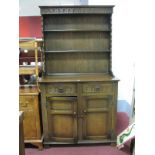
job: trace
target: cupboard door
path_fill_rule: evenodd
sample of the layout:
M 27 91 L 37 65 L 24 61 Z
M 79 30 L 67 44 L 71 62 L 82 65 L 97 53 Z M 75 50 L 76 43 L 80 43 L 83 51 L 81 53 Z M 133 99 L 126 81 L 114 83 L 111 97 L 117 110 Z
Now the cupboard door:
M 77 101 L 76 97 L 47 97 L 47 104 L 48 122 L 48 130 L 49 140 L 53 142 L 61 142 L 74 143 L 77 139 Z
M 25 96 L 20 96 L 20 102 L 19 107 L 20 111 L 24 111 L 24 118 L 23 122 L 24 132 L 24 140 L 35 139 L 39 137 L 40 135 L 40 130 L 37 128 L 41 128 L 38 125 L 38 114 L 39 116 L 38 111 L 39 113 L 38 108 L 38 96 L 27 95 Z
M 92 96 L 90 97 L 84 97 L 85 99 L 83 113 L 83 127 L 82 131 L 83 136 L 83 140 L 101 140 L 110 139 L 111 120 L 112 119 L 111 112 L 112 97 L 110 96 Z

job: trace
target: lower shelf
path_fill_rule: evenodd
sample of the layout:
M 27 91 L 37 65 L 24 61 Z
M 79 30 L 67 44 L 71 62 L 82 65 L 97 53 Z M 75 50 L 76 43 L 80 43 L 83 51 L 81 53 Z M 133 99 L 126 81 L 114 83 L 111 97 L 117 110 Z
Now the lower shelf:
M 91 141 L 93 140 L 83 140 L 85 141 L 80 140 L 76 143 L 70 142 L 55 142 L 49 141 L 51 142 L 45 142 L 44 140 L 43 144 L 47 145 L 46 144 L 48 145 L 53 144 L 109 144 L 107 143 L 111 144 L 116 143 L 116 140 L 99 140 L 93 141 L 95 140 Z

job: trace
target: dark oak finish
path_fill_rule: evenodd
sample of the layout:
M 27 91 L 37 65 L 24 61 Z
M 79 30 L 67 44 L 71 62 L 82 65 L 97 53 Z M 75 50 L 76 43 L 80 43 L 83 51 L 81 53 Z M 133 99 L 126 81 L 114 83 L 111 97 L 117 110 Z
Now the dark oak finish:
M 112 101 L 111 100 L 111 96 L 87 96 L 89 97 L 85 97 L 85 99 L 84 103 L 85 103 L 83 111 L 84 115 L 83 124 L 83 135 L 84 139 L 90 140 L 97 139 L 107 139 L 109 138 L 108 135 L 111 128 L 111 115 L 110 117 L 111 111 L 111 105 Z
M 64 31 L 99 31 L 109 31 L 111 30 L 110 23 L 110 15 L 108 15 L 108 14 L 103 17 L 103 15 L 98 15 L 92 14 L 91 16 L 90 14 L 91 18 L 87 18 L 90 17 L 87 15 L 82 15 L 82 16 L 77 14 L 75 19 L 74 16 L 75 15 L 69 14 L 68 16 L 64 15 L 58 16 L 60 15 L 57 15 L 45 16 L 44 21 L 44 31 L 50 32 L 51 31 L 57 31 L 55 32 Z
M 46 65 L 46 70 L 48 75 L 52 74 L 61 73 L 102 73 L 100 72 L 108 73 L 108 72 L 110 68 L 109 54 L 104 52 L 94 53 L 93 52 L 87 53 L 78 52 L 74 53 L 55 53 L 51 54 L 51 53 L 46 54 L 46 61 L 45 59 Z M 62 62 L 60 63 L 56 63 L 60 61 Z
M 46 51 L 55 50 L 88 50 L 90 49 L 95 51 L 96 50 L 108 50 L 110 46 L 110 42 L 109 40 L 110 36 L 109 32 L 101 32 L 103 31 L 95 32 L 91 31 L 93 32 L 86 31 L 78 32 L 71 31 L 73 32 L 68 31 L 68 32 L 59 31 L 61 32 L 49 32 L 44 34 L 44 37 L 48 38 L 45 41 L 45 49 Z
M 47 106 L 48 112 L 47 110 L 48 116 L 48 130 L 50 131 L 49 134 L 49 138 L 48 140 L 52 141 L 63 142 L 61 141 L 68 142 L 75 142 L 77 138 L 77 101 L 76 97 L 47 97 Z
M 40 6 L 41 10 L 44 39 L 44 73 L 39 82 L 41 91 L 42 113 L 44 140 L 44 144 L 50 144 L 95 143 L 112 143 L 116 141 L 115 127 L 116 123 L 117 92 L 119 80 L 113 76 L 111 68 L 112 55 L 111 44 L 111 21 L 113 6 Z

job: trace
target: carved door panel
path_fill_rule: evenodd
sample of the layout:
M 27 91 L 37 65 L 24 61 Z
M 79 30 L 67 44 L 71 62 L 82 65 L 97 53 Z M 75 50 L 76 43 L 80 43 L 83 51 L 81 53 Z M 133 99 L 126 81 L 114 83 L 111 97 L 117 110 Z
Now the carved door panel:
M 61 142 L 72 143 L 76 142 L 77 138 L 77 101 L 76 97 L 47 97 L 47 104 L 48 122 L 48 131 L 49 141 L 56 142 Z
M 94 96 L 84 97 L 85 99 L 83 113 L 83 119 L 82 128 L 83 140 L 99 140 L 110 139 L 111 137 L 111 118 L 112 120 L 111 112 L 112 98 L 109 94 L 109 96 Z

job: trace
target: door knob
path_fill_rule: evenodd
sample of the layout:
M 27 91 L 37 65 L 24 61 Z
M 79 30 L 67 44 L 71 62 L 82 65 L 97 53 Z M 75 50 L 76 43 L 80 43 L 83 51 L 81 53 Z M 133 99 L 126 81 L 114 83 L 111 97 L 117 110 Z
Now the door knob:
M 73 114 L 76 115 L 76 112 L 74 110 Z

